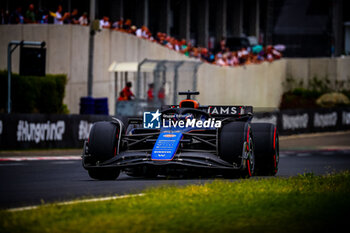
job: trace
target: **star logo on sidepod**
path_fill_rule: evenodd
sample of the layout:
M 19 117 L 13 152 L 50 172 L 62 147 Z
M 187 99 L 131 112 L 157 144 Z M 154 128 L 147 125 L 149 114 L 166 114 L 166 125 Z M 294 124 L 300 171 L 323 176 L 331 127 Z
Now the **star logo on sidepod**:
M 153 117 L 151 121 L 152 122 L 157 119 L 158 119 L 159 116 L 161 116 L 161 112 L 160 114 L 158 109 L 155 113 L 151 113 L 151 114 Z
M 161 114 L 158 109 L 156 112 L 144 112 L 143 118 L 143 122 L 144 128 L 148 128 L 159 129 L 161 127 L 160 116 L 163 114 Z

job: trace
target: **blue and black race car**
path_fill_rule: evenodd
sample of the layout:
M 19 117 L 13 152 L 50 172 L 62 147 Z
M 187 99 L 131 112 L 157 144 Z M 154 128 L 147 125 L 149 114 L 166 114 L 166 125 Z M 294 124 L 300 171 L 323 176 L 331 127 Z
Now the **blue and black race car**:
M 92 126 L 89 136 L 89 140 L 84 142 L 83 157 L 83 166 L 88 172 L 91 178 L 101 180 L 112 180 L 117 178 L 122 170 L 131 176 L 153 178 L 159 175 L 185 177 L 195 175 L 205 176 L 210 175 L 220 175 L 226 177 L 250 177 L 254 175 L 274 175 L 278 172 L 279 150 L 278 132 L 275 125 L 267 123 L 250 123 L 253 116 L 253 108 L 249 106 L 202 106 L 195 100 L 191 99 L 191 95 L 198 95 L 199 92 L 179 92 L 180 95 L 187 95 L 186 99 L 182 100 L 179 105 L 162 106 L 161 111 L 151 112 L 145 112 L 143 118 L 132 118 L 128 120 L 128 127 L 124 126 L 123 122 L 115 118 L 109 122 L 97 122 Z

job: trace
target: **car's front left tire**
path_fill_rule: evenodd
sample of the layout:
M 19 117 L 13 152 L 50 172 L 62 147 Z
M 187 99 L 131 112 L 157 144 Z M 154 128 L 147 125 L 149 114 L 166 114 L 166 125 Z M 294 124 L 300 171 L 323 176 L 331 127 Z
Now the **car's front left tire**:
M 122 128 L 122 124 L 117 122 L 96 122 L 92 127 L 89 136 L 88 145 L 89 157 L 86 157 L 84 162 L 94 166 L 98 165 L 116 156 L 119 151 L 120 147 L 120 140 Z M 90 177 L 94 179 L 103 180 L 109 180 L 116 179 L 120 173 L 119 169 L 115 168 L 107 168 L 102 166 L 95 168 L 87 168 Z

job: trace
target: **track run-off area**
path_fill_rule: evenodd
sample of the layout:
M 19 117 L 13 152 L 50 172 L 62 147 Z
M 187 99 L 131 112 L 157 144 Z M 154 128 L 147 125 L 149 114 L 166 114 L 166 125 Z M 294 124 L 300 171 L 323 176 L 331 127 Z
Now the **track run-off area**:
M 47 151 L 0 151 L 0 209 L 6 209 L 37 205 L 44 203 L 63 202 L 84 198 L 91 199 L 98 197 L 137 194 L 150 187 L 165 185 L 175 185 L 202 184 L 219 178 L 184 179 L 160 177 L 152 179 L 135 178 L 122 174 L 114 181 L 98 181 L 91 179 L 81 165 L 80 150 L 49 150 Z M 294 176 L 305 173 L 312 173 L 319 175 L 346 170 L 350 170 L 350 131 L 345 132 L 323 133 L 280 137 L 280 161 L 277 176 L 284 177 Z

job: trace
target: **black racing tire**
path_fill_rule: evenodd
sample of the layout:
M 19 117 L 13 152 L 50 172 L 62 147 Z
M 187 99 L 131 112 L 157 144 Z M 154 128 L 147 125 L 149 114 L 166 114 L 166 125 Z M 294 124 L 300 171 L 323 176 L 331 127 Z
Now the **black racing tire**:
M 256 175 L 265 176 L 274 176 L 278 172 L 279 154 L 279 145 L 278 132 L 276 126 L 272 124 L 268 123 L 252 123 L 253 138 L 255 147 L 256 169 Z
M 92 127 L 89 136 L 88 145 L 88 149 L 90 156 L 87 158 L 90 165 L 97 165 L 117 155 L 119 148 L 120 136 L 121 138 L 120 130 L 122 130 L 120 124 L 112 122 L 106 122 L 104 121 L 95 123 Z M 99 168 L 89 168 L 88 171 L 90 177 L 94 179 L 105 180 L 111 180 L 115 179 L 119 176 L 120 172 L 118 168 L 105 168 L 102 166 Z
M 89 152 L 93 158 L 100 162 L 105 161 L 115 156 L 118 150 L 119 145 L 119 137 L 120 127 L 116 124 L 111 122 L 107 122 L 103 121 L 104 122 L 96 122 L 92 127 L 89 136 L 88 144 Z
M 255 165 L 254 147 L 252 138 L 252 134 L 250 128 L 250 124 L 246 122 L 231 122 L 223 126 L 220 134 L 219 149 L 219 154 L 222 159 L 232 164 L 237 167 L 240 166 L 240 170 L 236 171 L 225 172 L 225 176 L 230 178 L 235 176 L 244 177 L 248 178 L 254 175 Z M 243 154 L 247 158 L 242 161 Z
M 88 169 L 88 173 L 91 178 L 99 180 L 116 180 L 120 173 L 120 171 L 119 169 L 111 168 L 91 168 L 93 169 Z

